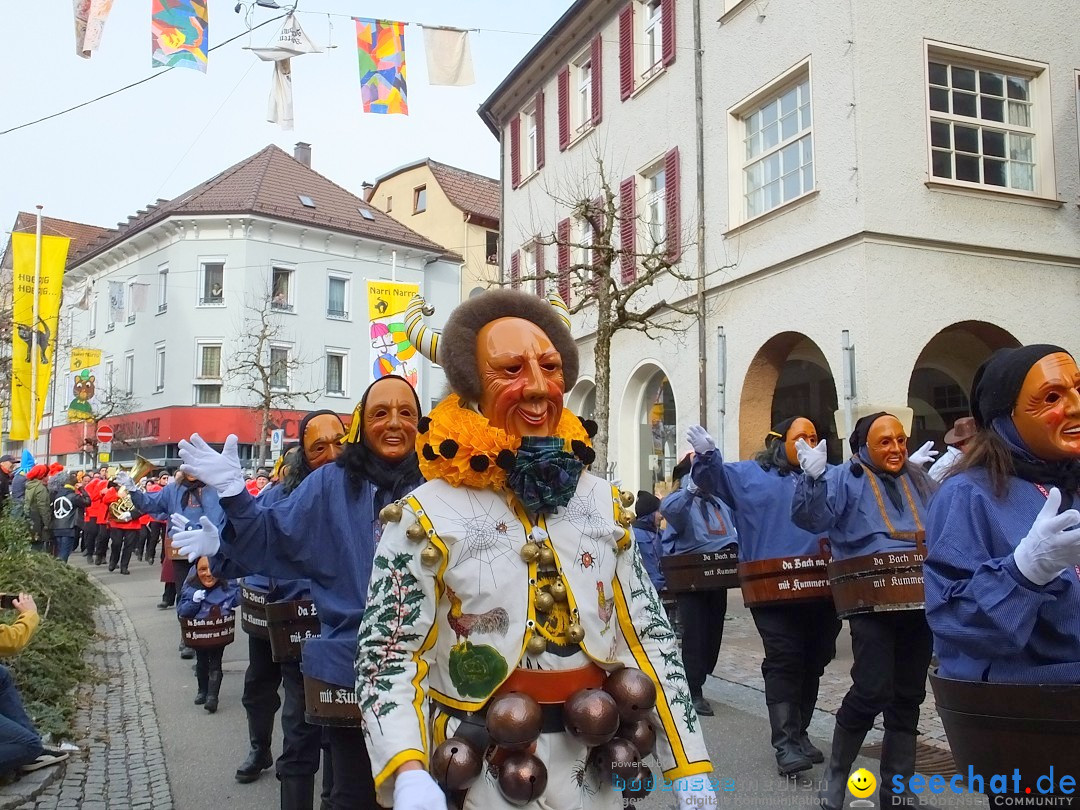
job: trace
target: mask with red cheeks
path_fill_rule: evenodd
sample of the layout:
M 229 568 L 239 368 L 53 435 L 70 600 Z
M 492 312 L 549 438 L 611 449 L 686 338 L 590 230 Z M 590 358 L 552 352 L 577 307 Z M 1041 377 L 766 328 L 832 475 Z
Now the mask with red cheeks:
M 205 557 L 201 557 L 197 564 L 197 575 L 200 582 L 206 590 L 212 588 L 217 584 L 217 580 L 212 574 L 209 560 Z
M 812 448 L 817 446 L 819 440 L 813 423 L 808 419 L 800 417 L 794 420 L 788 430 L 785 437 L 785 453 L 788 461 L 793 467 L 798 467 L 799 463 L 795 444 L 801 438 Z
M 1080 371 L 1074 359 L 1065 352 L 1046 355 L 1028 370 L 1013 410 L 1012 419 L 1020 437 L 1035 456 L 1046 461 L 1062 461 L 1080 458 Z
M 402 460 L 414 450 L 419 414 L 415 395 L 407 382 L 399 379 L 389 379 L 373 386 L 368 392 L 363 415 L 363 438 L 366 445 L 380 458 L 394 462 Z
M 340 442 L 345 434 L 344 426 L 337 416 L 329 414 L 322 414 L 309 420 L 304 430 L 303 440 L 303 451 L 312 470 L 317 469 L 327 463 L 334 461 L 341 453 L 343 448 Z
M 907 461 L 907 436 L 901 423 L 894 416 L 882 416 L 873 422 L 867 434 L 867 447 L 870 461 L 877 469 L 890 473 L 897 474 L 903 471 Z
M 562 415 L 564 392 L 564 380 L 561 356 L 548 336 L 540 327 L 525 319 L 507 317 L 494 320 L 480 329 L 477 335 L 476 353 L 478 371 L 483 390 L 479 406 L 481 412 L 493 426 L 517 437 L 554 435 Z

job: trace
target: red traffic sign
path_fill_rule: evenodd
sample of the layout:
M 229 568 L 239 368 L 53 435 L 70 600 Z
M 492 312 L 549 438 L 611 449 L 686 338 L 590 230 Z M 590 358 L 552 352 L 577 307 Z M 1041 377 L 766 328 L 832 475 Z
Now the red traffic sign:
M 110 425 L 102 424 L 98 426 L 96 437 L 98 441 L 104 443 L 112 441 L 114 434 L 113 428 Z

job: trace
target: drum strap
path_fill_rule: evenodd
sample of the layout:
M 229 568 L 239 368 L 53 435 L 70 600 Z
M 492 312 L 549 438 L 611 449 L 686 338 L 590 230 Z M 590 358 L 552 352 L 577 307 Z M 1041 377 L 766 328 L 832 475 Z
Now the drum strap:
M 880 485 L 874 472 L 864 465 L 860 464 L 871 487 L 883 521 L 890 537 L 897 539 L 921 544 L 925 536 L 925 532 L 916 503 L 906 476 L 900 476 L 900 482 L 916 526 L 916 532 L 897 532 L 887 512 Z

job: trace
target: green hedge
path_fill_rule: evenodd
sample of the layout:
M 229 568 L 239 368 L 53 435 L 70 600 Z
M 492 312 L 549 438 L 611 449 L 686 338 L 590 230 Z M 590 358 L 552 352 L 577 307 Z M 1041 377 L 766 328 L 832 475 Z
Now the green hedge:
M 0 516 L 0 592 L 12 593 L 29 592 L 34 598 L 42 617 L 41 625 L 29 644 L 15 657 L 2 662 L 11 669 L 23 700 L 40 733 L 72 738 L 76 701 L 76 687 L 95 676 L 83 657 L 96 634 L 92 611 L 102 600 L 101 593 L 82 571 L 46 554 L 29 550 L 29 534 L 23 521 L 5 513 Z M 10 623 L 18 615 L 13 611 L 0 611 L 0 622 Z

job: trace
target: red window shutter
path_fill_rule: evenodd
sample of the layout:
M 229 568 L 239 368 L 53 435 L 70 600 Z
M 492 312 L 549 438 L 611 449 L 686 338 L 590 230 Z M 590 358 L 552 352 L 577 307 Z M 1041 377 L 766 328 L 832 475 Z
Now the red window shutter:
M 537 296 L 542 298 L 546 297 L 546 277 L 544 255 L 544 245 L 539 242 L 535 242 L 533 247 L 535 264 L 535 274 L 536 278 L 535 287 Z
M 511 256 L 510 267 L 510 278 L 512 288 L 516 289 L 520 287 L 520 255 L 519 251 L 515 251 Z
M 666 246 L 667 256 L 670 261 L 677 261 L 681 254 L 680 183 L 680 163 L 679 150 L 676 146 L 665 155 L 665 200 Z
M 520 163 L 520 117 L 515 117 L 510 123 L 510 151 L 511 173 L 511 184 L 514 189 L 519 187 L 521 178 Z
M 634 0 L 630 0 L 619 16 L 620 87 L 621 100 L 625 101 L 633 93 L 634 85 L 634 43 L 633 28 Z
M 633 282 L 636 277 L 636 219 L 635 196 L 635 178 L 631 176 L 620 183 L 619 223 L 620 237 L 620 276 L 622 283 L 627 284 Z
M 558 120 L 559 132 L 559 148 L 562 152 L 568 147 L 570 139 L 569 104 L 569 88 L 570 72 L 568 66 L 558 74 L 557 89 Z
M 571 293 L 570 262 L 570 219 L 560 220 L 557 226 L 557 263 L 558 293 L 569 306 Z
M 591 89 L 591 122 L 593 126 L 598 126 L 602 119 L 602 39 L 598 33 L 592 42 L 591 53 L 592 84 Z
M 662 52 L 662 62 L 665 67 L 670 65 L 676 60 L 676 35 L 675 0 L 661 0 L 661 16 L 662 38 L 661 44 Z
M 536 130 L 536 166 L 539 171 L 545 164 L 544 114 L 544 95 L 542 91 L 537 94 L 535 102 Z

